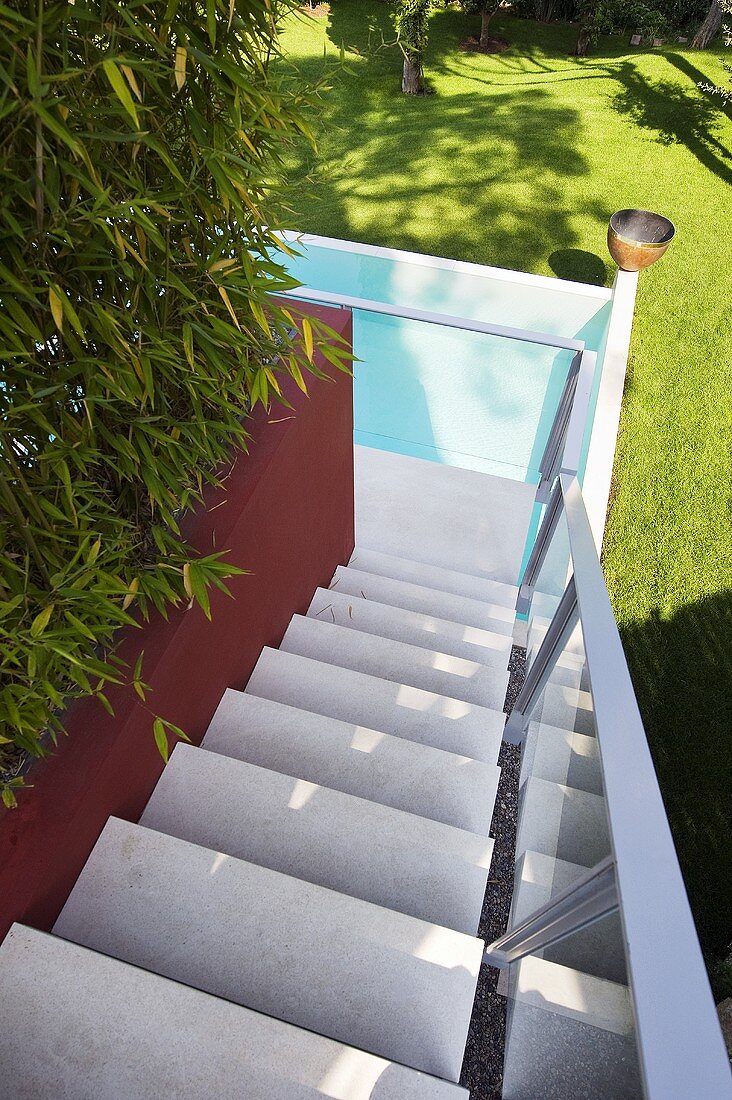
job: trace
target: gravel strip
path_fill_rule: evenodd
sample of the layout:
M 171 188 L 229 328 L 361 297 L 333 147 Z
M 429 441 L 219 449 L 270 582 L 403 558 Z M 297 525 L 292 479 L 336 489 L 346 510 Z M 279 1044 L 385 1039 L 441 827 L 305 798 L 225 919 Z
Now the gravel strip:
M 503 934 L 507 924 L 513 888 L 520 754 L 520 747 L 502 744 L 498 762 L 501 773 L 490 835 L 494 838 L 495 844 L 479 927 L 478 936 L 489 942 Z M 484 964 L 480 971 L 460 1080 L 460 1084 L 471 1091 L 471 1100 L 501 1100 L 506 1017 L 506 999 L 496 992 L 499 970 Z M 513 646 L 509 665 L 509 679 L 504 710 L 508 713 L 519 692 L 525 676 L 526 650 Z

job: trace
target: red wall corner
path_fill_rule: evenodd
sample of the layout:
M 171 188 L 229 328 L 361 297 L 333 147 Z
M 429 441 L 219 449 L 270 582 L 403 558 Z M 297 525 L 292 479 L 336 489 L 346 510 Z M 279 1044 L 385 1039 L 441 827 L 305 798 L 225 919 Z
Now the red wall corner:
M 140 629 L 125 632 L 119 652 L 131 665 L 141 649 L 145 650 L 143 677 L 151 689 L 144 707 L 130 688 L 107 692 L 116 714 L 111 718 L 95 700 L 81 700 L 68 712 L 67 737 L 51 757 L 34 765 L 27 780 L 33 787 L 20 795 L 18 809 L 0 812 L 0 939 L 14 920 L 50 930 L 109 815 L 137 821 L 164 767 L 152 738 L 152 712 L 173 721 L 198 744 L 226 687 L 244 687 L 264 645 L 277 647 L 293 613 L 304 613 L 317 586 L 327 586 L 337 565 L 348 561 L 354 545 L 352 377 L 332 369 L 321 357 L 316 363 L 330 378 L 309 381 L 307 397 L 290 381 L 282 389 L 293 410 L 277 404 L 267 413 L 259 406 L 247 424 L 251 437 L 248 453 L 238 452 L 223 487 L 207 492 L 203 506 L 186 518 L 184 534 L 201 553 L 227 549 L 229 561 L 250 572 L 228 582 L 233 599 L 217 591 L 211 596 L 212 622 L 197 608 L 172 611 L 168 621 L 157 615 Z M 352 322 L 350 312 L 309 306 L 309 310 L 352 343 Z

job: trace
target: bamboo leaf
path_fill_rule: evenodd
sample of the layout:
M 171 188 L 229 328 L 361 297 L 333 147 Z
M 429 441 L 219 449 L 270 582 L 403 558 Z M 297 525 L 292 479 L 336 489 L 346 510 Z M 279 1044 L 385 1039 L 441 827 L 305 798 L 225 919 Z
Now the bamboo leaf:
M 135 577 L 130 583 L 127 594 L 124 599 L 122 605 L 122 609 L 125 610 L 131 605 L 139 589 L 140 583 L 139 577 Z
M 121 64 L 120 68 L 132 90 L 140 103 L 142 101 L 142 95 L 133 70 L 131 67 L 125 64 Z
M 54 608 L 54 604 L 52 603 L 45 607 L 42 611 L 38 613 L 31 624 L 30 633 L 33 638 L 37 637 L 44 632 L 51 618 Z
M 212 48 L 215 48 L 216 42 L 216 0 L 206 0 L 207 31 Z
M 169 749 L 167 733 L 163 721 L 157 716 L 153 723 L 153 732 L 156 745 L 161 756 L 167 765 L 169 757 Z
M 134 123 L 136 129 L 140 129 L 137 111 L 128 86 L 114 61 L 110 59 L 105 59 L 102 64 L 105 73 L 114 92 Z
M 304 317 L 302 319 L 302 331 L 306 354 L 309 361 L 312 365 L 314 356 L 313 332 L 311 323 L 308 318 Z
M 63 332 L 63 310 L 62 295 L 59 289 L 52 284 L 49 288 L 49 304 L 54 322 L 59 332 Z
M 269 339 L 271 336 L 271 331 L 263 309 L 256 301 L 251 300 L 249 304 L 252 313 L 259 326 Z
M 178 46 L 175 52 L 175 67 L 174 65 L 176 87 L 178 91 L 182 90 L 186 82 L 186 75 L 187 51 L 185 47 Z
M 188 362 L 192 370 L 195 366 L 193 346 L 193 331 L 189 322 L 183 324 L 182 332 L 184 351 Z
M 237 329 L 241 328 L 235 312 L 232 305 L 228 294 L 226 290 L 222 285 L 217 287 L 219 293 L 225 304 L 234 324 L 236 325 Z

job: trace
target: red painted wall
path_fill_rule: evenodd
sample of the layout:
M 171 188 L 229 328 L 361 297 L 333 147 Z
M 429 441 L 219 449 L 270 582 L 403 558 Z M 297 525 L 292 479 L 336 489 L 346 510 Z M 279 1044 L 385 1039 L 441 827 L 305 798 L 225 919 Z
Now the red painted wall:
M 337 565 L 348 560 L 354 544 L 352 379 L 321 360 L 318 365 L 334 379 L 311 381 L 308 398 L 292 383 L 283 388 L 294 410 L 274 405 L 268 415 L 259 407 L 247 425 L 252 437 L 248 454 L 238 453 L 223 488 L 208 492 L 203 507 L 190 515 L 184 529 L 188 540 L 202 552 L 229 549 L 228 560 L 251 573 L 228 581 L 233 600 L 216 591 L 211 596 L 212 623 L 197 608 L 172 611 L 167 622 L 158 615 L 140 629 L 126 632 L 119 652 L 131 665 L 144 648 L 143 679 L 151 686 L 146 709 L 129 688 L 108 691 L 116 715 L 111 718 L 96 700 L 75 703 L 66 723 L 69 735 L 52 757 L 33 766 L 28 777 L 33 788 L 20 796 L 18 809 L 0 814 L 0 939 L 15 919 L 42 929 L 50 929 L 109 815 L 137 821 L 164 767 L 152 738 L 152 710 L 183 728 L 198 744 L 226 687 L 244 688 L 263 646 L 277 646 L 293 613 L 304 613 L 317 586 L 328 584 Z M 313 308 L 333 329 L 352 340 L 351 316 L 345 311 Z

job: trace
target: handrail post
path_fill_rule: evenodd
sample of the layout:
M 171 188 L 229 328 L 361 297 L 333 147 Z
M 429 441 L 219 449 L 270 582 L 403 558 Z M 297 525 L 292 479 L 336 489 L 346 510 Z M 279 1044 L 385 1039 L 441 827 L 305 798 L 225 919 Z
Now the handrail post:
M 539 466 L 541 475 L 536 494 L 537 503 L 545 503 L 551 486 L 560 472 L 576 475 L 581 464 L 582 446 L 587 425 L 590 399 L 595 375 L 597 358 L 596 353 L 585 348 L 576 352 L 572 360 L 554 420 Z
M 581 464 L 583 443 L 588 423 L 590 401 L 596 370 L 597 354 L 585 348 L 579 355 L 579 365 L 568 422 L 564 438 L 563 452 L 561 457 L 559 474 L 577 476 Z
M 560 480 L 556 478 L 547 506 L 529 558 L 519 584 L 519 592 L 516 604 L 517 613 L 524 614 L 528 612 L 530 608 L 537 578 L 545 559 L 560 517 L 562 512 L 563 500 Z
M 548 495 L 549 489 L 557 474 L 573 404 L 574 395 L 581 364 L 582 351 L 577 351 L 573 357 L 569 368 L 552 426 L 539 465 L 541 475 L 536 494 L 537 503 L 545 503 Z
M 515 702 L 504 728 L 503 741 L 515 745 L 523 743 L 530 713 L 536 699 L 544 687 L 565 645 L 576 625 L 578 617 L 578 607 L 574 579 L 572 575 L 537 653 L 527 672 L 523 685 Z
M 484 957 L 484 962 L 501 969 L 522 958 L 550 946 L 577 932 L 617 910 L 619 906 L 614 857 L 609 855 L 515 927 L 488 945 Z

